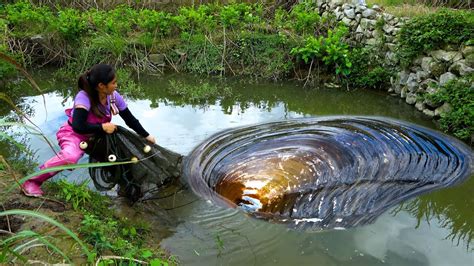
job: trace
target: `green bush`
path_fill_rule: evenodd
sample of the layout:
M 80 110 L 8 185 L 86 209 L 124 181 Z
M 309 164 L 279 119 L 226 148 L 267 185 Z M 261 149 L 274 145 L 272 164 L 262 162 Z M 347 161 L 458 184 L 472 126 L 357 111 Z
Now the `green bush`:
M 362 47 L 353 49 L 350 54 L 350 60 L 352 63 L 352 68 L 349 77 L 350 87 L 359 88 L 385 89 L 390 86 L 390 77 L 394 75 L 394 70 L 393 70 L 386 66 L 382 65 L 383 60 L 375 48 Z
M 399 45 L 398 50 L 398 54 L 404 67 L 408 66 L 414 57 L 429 51 L 442 48 L 446 45 L 450 44 L 459 46 L 463 43 L 474 38 L 474 12 L 470 11 L 455 11 L 443 9 L 435 13 L 423 16 L 415 17 L 404 24 L 398 37 Z
M 307 37 L 304 43 L 304 46 L 298 46 L 292 49 L 290 53 L 300 59 L 307 63 L 313 60 L 320 60 L 328 67 L 334 70 L 336 74 L 341 74 L 345 76 L 349 74 L 352 64 L 349 57 L 349 51 L 348 46 L 345 42 L 341 41 L 348 31 L 348 29 L 344 26 L 341 25 L 333 30 L 327 30 L 327 37 L 321 36 L 315 37 L 311 36 Z
M 445 131 L 453 134 L 460 139 L 468 140 L 474 132 L 474 74 L 465 77 L 452 80 L 443 86 L 434 94 L 426 96 L 427 98 L 436 103 L 441 103 L 445 102 L 450 104 L 451 108 L 451 111 L 442 114 L 440 120 L 441 128 Z

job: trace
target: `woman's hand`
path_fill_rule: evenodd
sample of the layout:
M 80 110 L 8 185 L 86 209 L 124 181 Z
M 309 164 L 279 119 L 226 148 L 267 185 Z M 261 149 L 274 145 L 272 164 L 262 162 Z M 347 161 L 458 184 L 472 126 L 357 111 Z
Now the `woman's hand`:
M 146 138 L 146 140 L 153 144 L 157 143 L 156 142 L 156 140 L 154 136 L 152 135 L 148 135 Z
M 111 134 L 115 132 L 117 128 L 117 126 L 115 124 L 111 123 L 103 123 L 102 126 L 103 131 L 107 133 L 107 134 Z

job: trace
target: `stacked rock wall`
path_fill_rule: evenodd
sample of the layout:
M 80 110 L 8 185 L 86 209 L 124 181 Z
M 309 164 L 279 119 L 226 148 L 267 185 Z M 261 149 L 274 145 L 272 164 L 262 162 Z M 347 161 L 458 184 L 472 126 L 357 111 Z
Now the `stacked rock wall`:
M 365 44 L 374 48 L 376 52 L 383 53 L 384 65 L 390 66 L 401 69 L 391 81 L 391 87 L 386 89 L 391 93 L 405 99 L 407 103 L 413 105 L 429 117 L 439 117 L 441 113 L 451 110 L 448 103 L 436 104 L 425 99 L 424 95 L 436 93 L 440 85 L 444 85 L 452 79 L 474 73 L 474 46 L 467 46 L 457 50 L 447 46 L 444 50 L 431 51 L 421 55 L 412 62 L 409 69 L 403 69 L 399 66 L 399 62 L 395 55 L 397 44 L 397 35 L 407 18 L 399 18 L 385 12 L 379 6 L 375 5 L 370 8 L 363 4 L 366 1 L 355 0 L 351 1 L 345 0 L 316 0 L 319 13 L 322 17 L 332 16 L 349 27 L 350 36 L 349 41 Z

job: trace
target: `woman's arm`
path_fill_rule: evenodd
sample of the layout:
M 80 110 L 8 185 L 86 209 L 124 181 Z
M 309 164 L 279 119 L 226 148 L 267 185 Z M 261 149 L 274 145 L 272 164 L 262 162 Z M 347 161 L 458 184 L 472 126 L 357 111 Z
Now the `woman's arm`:
M 136 133 L 145 138 L 146 138 L 151 135 L 143 128 L 143 127 L 140 123 L 133 115 L 127 107 L 123 110 L 120 111 L 119 114 L 125 122 L 127 126 L 134 130 Z
M 74 109 L 72 120 L 72 124 L 71 125 L 74 131 L 75 132 L 81 134 L 89 134 L 100 133 L 104 132 L 104 131 L 101 124 L 96 124 L 88 123 L 87 120 L 88 115 L 89 111 L 86 109 L 82 107 L 76 106 Z

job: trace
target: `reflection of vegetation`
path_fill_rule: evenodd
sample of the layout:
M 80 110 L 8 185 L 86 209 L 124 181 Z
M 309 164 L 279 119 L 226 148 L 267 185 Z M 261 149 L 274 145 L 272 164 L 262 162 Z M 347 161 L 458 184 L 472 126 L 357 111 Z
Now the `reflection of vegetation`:
M 230 97 L 232 94 L 231 89 L 228 87 L 219 88 L 217 85 L 213 85 L 207 82 L 196 85 L 187 84 L 180 81 L 170 80 L 170 85 L 168 91 L 171 95 L 180 97 L 178 103 L 203 104 L 213 104 L 217 98 L 224 97 Z
M 471 196 L 474 192 L 474 177 L 471 177 L 467 182 L 460 186 L 439 191 L 419 197 L 412 201 L 403 204 L 395 211 L 405 210 L 417 218 L 418 222 L 417 228 L 423 220 L 429 223 L 432 219 L 436 219 L 440 222 L 441 226 L 450 230 L 450 234 L 445 238 L 452 240 L 454 244 L 458 245 L 462 242 L 466 243 L 467 250 L 474 250 L 471 246 L 474 236 L 474 218 L 472 206 L 474 206 L 474 198 Z

